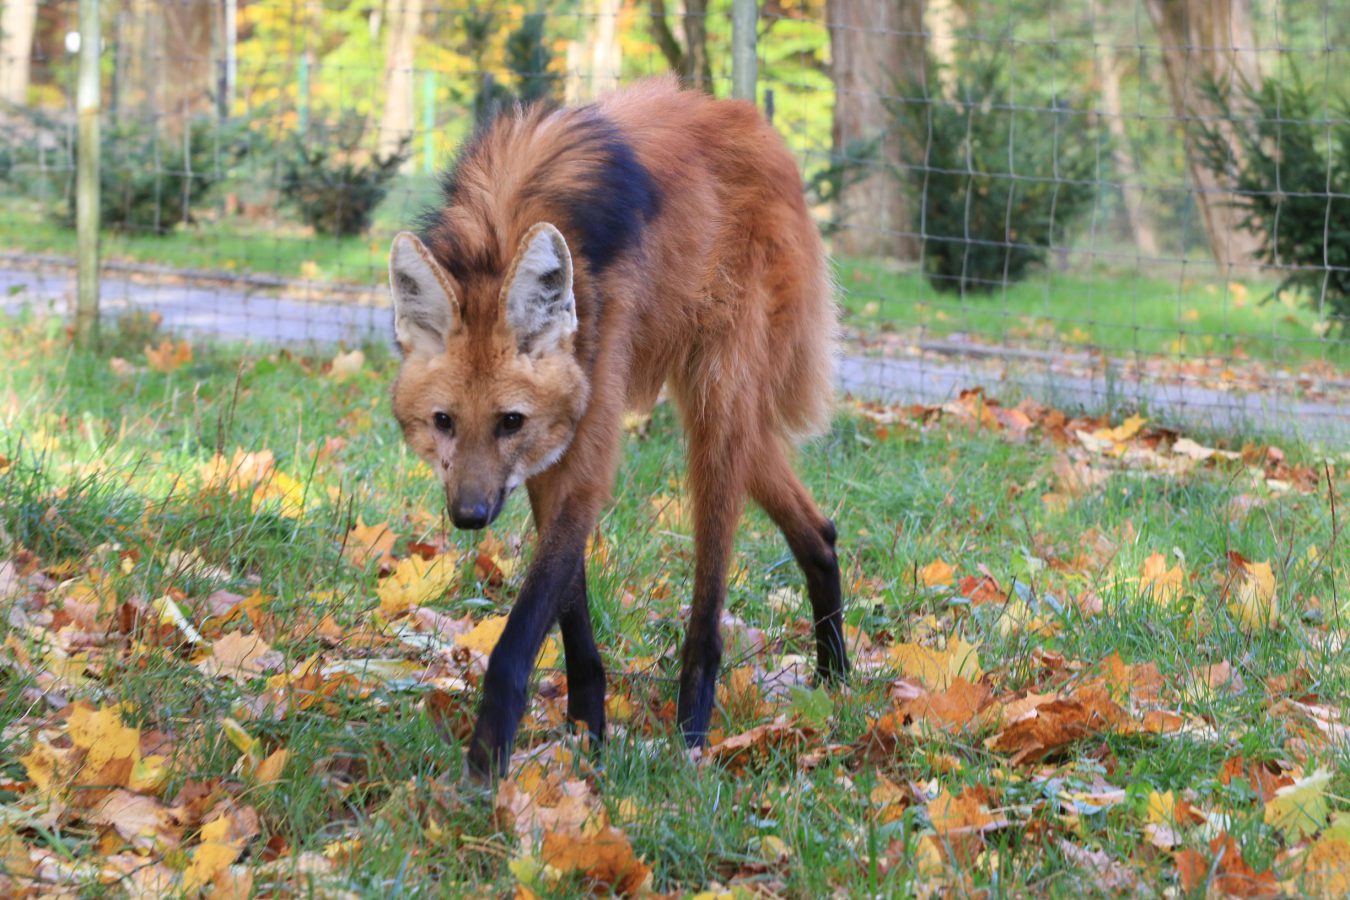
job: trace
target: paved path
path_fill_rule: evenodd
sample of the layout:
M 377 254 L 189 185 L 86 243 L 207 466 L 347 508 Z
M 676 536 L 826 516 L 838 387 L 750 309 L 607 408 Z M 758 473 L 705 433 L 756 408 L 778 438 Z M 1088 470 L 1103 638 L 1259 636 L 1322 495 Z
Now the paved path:
M 939 403 L 956 396 L 963 389 L 980 385 L 992 396 L 1011 398 L 1026 395 L 1060 406 L 1099 409 L 1109 405 L 1143 409 L 1152 417 L 1175 423 L 1226 429 L 1258 429 L 1288 439 L 1302 439 L 1338 451 L 1350 446 L 1350 405 L 1294 400 L 1285 394 L 1233 393 L 1186 384 L 1116 380 L 1050 373 L 1045 366 L 945 358 L 870 358 L 852 355 L 841 360 L 840 387 L 856 395 L 897 402 Z M 161 279 L 145 284 L 126 278 L 106 277 L 102 287 L 102 307 L 113 316 L 133 308 L 160 312 L 166 329 L 177 334 L 268 344 L 353 344 L 389 335 L 388 307 L 360 302 L 308 302 L 234 287 L 166 283 Z M 73 278 L 67 270 L 28 270 L 0 267 L 0 307 L 12 311 L 25 306 L 61 312 L 74 291 Z

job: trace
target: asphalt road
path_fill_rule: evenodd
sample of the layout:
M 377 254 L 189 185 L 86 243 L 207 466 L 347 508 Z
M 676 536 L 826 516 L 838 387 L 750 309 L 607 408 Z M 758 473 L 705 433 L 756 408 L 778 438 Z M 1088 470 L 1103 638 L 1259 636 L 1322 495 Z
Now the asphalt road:
M 1350 445 L 1350 404 L 1296 400 L 1284 393 L 1239 393 L 1177 383 L 1116 380 L 1060 374 L 1014 361 L 949 359 L 926 356 L 905 359 L 846 356 L 840 361 L 840 388 L 855 395 L 896 402 L 940 403 L 973 386 L 983 386 L 989 395 L 1007 399 L 1025 395 L 1067 408 L 1139 408 L 1155 419 L 1194 427 L 1255 429 L 1284 439 L 1297 439 L 1341 451 Z M 184 336 L 271 345 L 360 343 L 390 335 L 388 307 L 369 303 L 300 300 L 232 287 L 166 283 L 162 278 L 151 284 L 109 275 L 102 284 L 101 308 L 113 316 L 135 309 L 160 312 L 165 329 Z M 67 270 L 0 268 L 0 308 L 12 311 L 25 307 L 63 313 L 74 293 L 73 277 Z

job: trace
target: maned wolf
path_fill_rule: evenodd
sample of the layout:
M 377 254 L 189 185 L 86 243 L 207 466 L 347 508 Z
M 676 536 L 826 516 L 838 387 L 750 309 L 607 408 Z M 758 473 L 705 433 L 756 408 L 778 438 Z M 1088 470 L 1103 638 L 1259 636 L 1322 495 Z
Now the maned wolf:
M 405 357 L 393 391 L 393 409 L 409 445 L 442 479 L 450 515 L 457 528 L 482 529 L 494 520 L 511 490 L 526 485 L 539 544 L 487 671 L 467 763 L 476 775 L 505 774 L 537 652 L 554 622 L 559 623 L 565 652 L 569 716 L 603 738 L 605 677 L 589 617 L 584 564 L 585 545 L 612 487 L 625 409 L 649 409 L 665 383 L 679 407 L 686 438 L 696 551 L 692 605 L 682 657 L 677 718 L 690 745 L 701 743 L 708 729 L 722 647 L 719 629 L 733 538 L 747 492 L 779 525 L 806 579 L 815 625 L 819 676 L 827 680 L 847 673 L 835 529 L 789 466 L 793 443 L 826 427 L 831 407 L 835 311 L 823 245 L 805 207 L 799 173 L 780 138 L 749 102 L 716 101 L 659 78 L 579 108 L 518 110 L 501 116 L 468 143 L 444 183 L 444 204 L 428 212 L 418 236 L 404 231 L 394 239 L 390 259 L 395 335 Z

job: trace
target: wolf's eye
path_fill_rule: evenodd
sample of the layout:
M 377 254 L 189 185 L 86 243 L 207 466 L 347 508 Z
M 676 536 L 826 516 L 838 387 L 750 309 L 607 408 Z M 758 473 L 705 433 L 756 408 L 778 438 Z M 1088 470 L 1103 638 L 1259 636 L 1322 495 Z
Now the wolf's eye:
M 523 425 L 525 419 L 524 415 L 516 412 L 509 412 L 502 415 L 500 422 L 500 432 L 503 434 L 512 434 L 520 430 Z
M 454 421 L 451 416 L 443 412 L 436 412 L 433 416 L 433 423 L 436 429 L 448 435 L 453 435 L 454 431 Z

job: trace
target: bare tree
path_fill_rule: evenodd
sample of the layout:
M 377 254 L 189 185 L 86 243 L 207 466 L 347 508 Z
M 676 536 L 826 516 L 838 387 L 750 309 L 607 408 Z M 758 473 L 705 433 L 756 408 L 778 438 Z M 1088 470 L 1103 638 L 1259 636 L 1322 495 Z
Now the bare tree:
M 386 156 L 396 153 L 414 131 L 413 74 L 415 44 L 420 28 L 423 4 L 422 0 L 390 0 L 390 6 L 384 19 L 386 26 L 384 76 L 384 90 L 381 99 L 383 106 L 378 143 L 380 154 Z
M 687 84 L 711 94 L 713 90 L 711 63 L 707 49 L 707 28 L 708 0 L 684 0 L 681 16 L 685 41 L 683 46 L 677 41 L 668 23 L 665 0 L 649 0 L 650 21 L 653 37 L 671 69 L 680 74 L 682 80 Z
M 871 173 L 842 192 L 835 214 L 842 227 L 836 238 L 836 251 L 847 254 L 891 257 L 909 260 L 918 258 L 919 243 L 910 202 L 897 175 L 903 162 L 900 141 L 889 121 L 888 100 L 897 100 L 897 91 L 927 90 L 923 0 L 830 0 L 827 7 L 835 97 L 833 145 L 838 154 L 859 142 L 877 140 L 878 156 L 865 162 Z
M 37 17 L 37 0 L 4 0 L 3 8 L 0 12 L 0 100 L 17 105 L 25 104 L 30 81 L 32 49 Z
M 1244 84 L 1260 85 L 1249 0 L 1146 0 L 1147 10 L 1160 38 L 1162 60 L 1175 114 L 1183 124 L 1188 169 L 1195 202 L 1201 213 L 1208 242 L 1215 259 L 1225 267 L 1248 266 L 1256 260 L 1260 245 L 1259 238 L 1238 225 L 1243 212 L 1236 207 L 1225 177 L 1206 168 L 1197 147 L 1199 130 L 1190 123 L 1197 117 L 1211 117 L 1218 112 L 1203 94 L 1202 86 L 1210 78 L 1226 91 L 1240 91 Z M 1241 150 L 1230 129 L 1226 129 L 1234 160 L 1241 160 Z

